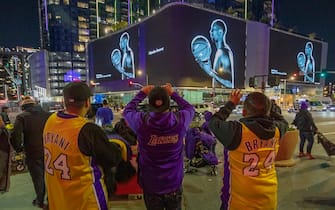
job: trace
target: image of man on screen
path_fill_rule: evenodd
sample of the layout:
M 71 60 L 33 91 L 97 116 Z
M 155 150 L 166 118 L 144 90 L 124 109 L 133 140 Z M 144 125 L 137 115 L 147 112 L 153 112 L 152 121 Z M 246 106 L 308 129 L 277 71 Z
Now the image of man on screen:
M 233 53 L 232 51 L 226 42 L 227 27 L 224 21 L 220 19 L 217 19 L 212 22 L 211 27 L 209 32 L 211 40 L 214 44 L 216 49 L 212 66 L 210 59 L 211 50 L 211 46 L 207 38 L 203 36 L 199 35 L 195 37 L 192 41 L 191 46 L 192 52 L 194 56 L 196 61 L 203 70 L 210 76 L 224 86 L 230 88 L 234 88 L 234 72 Z
M 135 72 L 134 57 L 133 50 L 130 48 L 129 43 L 129 38 L 130 40 L 129 33 L 125 32 L 121 35 L 120 39 L 119 46 L 121 50 L 117 49 L 114 49 L 111 54 L 111 60 L 113 65 L 121 74 L 121 79 L 123 80 L 126 78 L 135 78 Z

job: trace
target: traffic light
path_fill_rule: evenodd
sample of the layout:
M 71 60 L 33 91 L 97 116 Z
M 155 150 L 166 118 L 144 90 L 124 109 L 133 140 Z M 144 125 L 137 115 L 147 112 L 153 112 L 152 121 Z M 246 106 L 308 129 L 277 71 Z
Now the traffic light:
M 129 79 L 128 84 L 129 87 L 133 87 L 134 84 L 132 80 L 130 80 Z
M 327 69 L 322 69 L 320 75 L 320 77 L 325 77 L 327 72 Z
M 274 86 L 278 86 L 280 84 L 280 80 L 279 76 L 271 75 L 269 75 L 268 78 L 268 85 L 272 87 Z
M 249 87 L 250 87 L 254 88 L 255 86 L 255 77 L 250 77 L 249 80 Z

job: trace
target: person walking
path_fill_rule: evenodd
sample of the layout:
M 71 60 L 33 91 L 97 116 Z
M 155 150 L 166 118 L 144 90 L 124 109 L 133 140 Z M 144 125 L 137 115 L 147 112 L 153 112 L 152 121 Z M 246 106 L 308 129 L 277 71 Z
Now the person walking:
M 308 110 L 308 106 L 306 102 L 302 102 L 300 106 L 300 110 L 299 111 L 296 115 L 292 123 L 294 125 L 298 128 L 299 132 L 300 139 L 299 152 L 298 157 L 303 157 L 307 156 L 310 159 L 315 159 L 312 155 L 311 153 L 314 141 L 314 134 L 318 132 L 318 129 L 315 124 L 313 118 L 311 114 Z M 307 152 L 305 155 L 304 150 L 304 149 L 306 138 L 308 142 L 307 147 Z
M 41 106 L 37 104 L 33 98 L 27 96 L 23 98 L 21 104 L 21 108 L 23 112 L 17 115 L 14 123 L 14 127 L 12 131 L 10 140 L 11 144 L 16 152 L 22 152 L 24 149 L 26 156 L 26 162 L 35 189 L 36 197 L 32 202 L 34 206 L 41 208 L 45 208 L 47 206 L 44 204 L 45 194 L 44 165 L 43 138 L 42 136 L 45 123 L 51 113 L 44 111 Z
M 242 113 L 243 117 L 238 121 L 226 121 L 232 111 L 239 102 L 242 95 L 240 90 L 236 89 L 231 92 L 230 100 L 217 112 L 212 117 L 209 121 L 209 127 L 218 140 L 224 147 L 224 165 L 223 184 L 221 198 L 221 210 L 244 209 L 277 209 L 277 177 L 274 163 L 276 154 L 278 150 L 280 137 L 284 135 L 288 127 L 287 121 L 279 114 L 273 115 L 270 112 L 270 100 L 263 93 L 257 92 L 250 93 L 245 99 Z
M 166 85 L 153 87 L 152 85 L 144 86 L 130 102 L 126 106 L 123 112 L 123 116 L 128 123 L 131 129 L 136 133 L 139 144 L 139 152 L 138 159 L 139 167 L 138 172 L 140 185 L 143 189 L 144 200 L 146 208 L 150 210 L 162 209 L 173 210 L 181 209 L 182 201 L 183 162 L 183 139 L 190 124 L 194 116 L 195 111 L 193 106 L 181 97 L 172 89 L 171 84 L 167 83 Z M 150 112 L 137 111 L 136 107 L 148 96 Z M 179 112 L 173 112 L 169 111 L 170 105 L 170 97 L 179 105 Z
M 110 108 L 106 99 L 104 99 L 103 102 L 103 106 L 98 108 L 96 114 L 96 118 L 97 124 L 102 126 L 102 127 L 110 125 L 112 125 L 113 117 L 113 112 L 111 108 Z
M 119 142 L 110 142 L 105 132 L 99 126 L 85 118 L 91 106 L 90 98 L 91 94 L 90 89 L 86 83 L 82 82 L 71 82 L 64 87 L 63 92 L 63 98 L 65 106 L 65 110 L 52 114 L 46 122 L 43 134 L 44 144 L 45 168 L 45 174 L 49 206 L 49 210 L 58 210 L 73 209 L 80 210 L 93 209 L 108 210 L 108 199 L 107 190 L 104 178 L 104 171 L 109 170 L 119 164 L 122 157 L 127 157 L 126 146 Z

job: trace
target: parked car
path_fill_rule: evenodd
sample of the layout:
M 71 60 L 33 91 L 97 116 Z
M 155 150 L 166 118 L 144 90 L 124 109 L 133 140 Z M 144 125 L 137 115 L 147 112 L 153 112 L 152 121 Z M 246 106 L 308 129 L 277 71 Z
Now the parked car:
M 335 111 L 335 105 L 328 105 L 328 111 Z
M 193 104 L 194 107 L 196 112 L 201 114 L 205 112 L 206 111 L 210 111 L 210 108 L 208 104 Z
M 320 102 L 322 101 L 309 101 L 309 105 L 308 109 L 311 111 L 326 111 L 327 109 L 325 105 Z

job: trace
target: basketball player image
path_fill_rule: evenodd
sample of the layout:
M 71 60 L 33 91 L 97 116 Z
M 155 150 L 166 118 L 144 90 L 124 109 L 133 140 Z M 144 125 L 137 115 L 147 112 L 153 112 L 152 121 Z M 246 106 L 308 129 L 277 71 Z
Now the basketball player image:
M 119 46 L 121 50 L 117 49 L 114 49 L 111 54 L 111 60 L 113 65 L 121 74 L 121 79 L 123 80 L 126 78 L 135 78 L 135 73 L 134 56 L 133 52 L 129 45 L 129 38 L 130 40 L 129 33 L 125 32 L 121 35 L 120 39 Z
M 305 53 L 301 52 L 298 53 L 297 58 L 297 62 L 299 69 L 303 72 L 304 78 L 304 82 L 309 82 L 314 83 L 315 81 L 315 62 L 314 58 L 312 54 L 313 50 L 313 46 L 312 42 L 307 42 L 305 46 Z
M 209 32 L 211 40 L 214 44 L 217 49 L 214 56 L 213 66 L 210 60 L 211 52 L 211 45 L 207 38 L 201 35 L 194 37 L 191 43 L 191 49 L 196 61 L 203 70 L 210 76 L 221 84 L 228 88 L 234 88 L 234 72 L 233 57 L 233 53 L 229 46 L 227 45 L 226 40 L 227 27 L 224 21 L 220 19 L 217 19 L 212 22 L 211 27 Z

